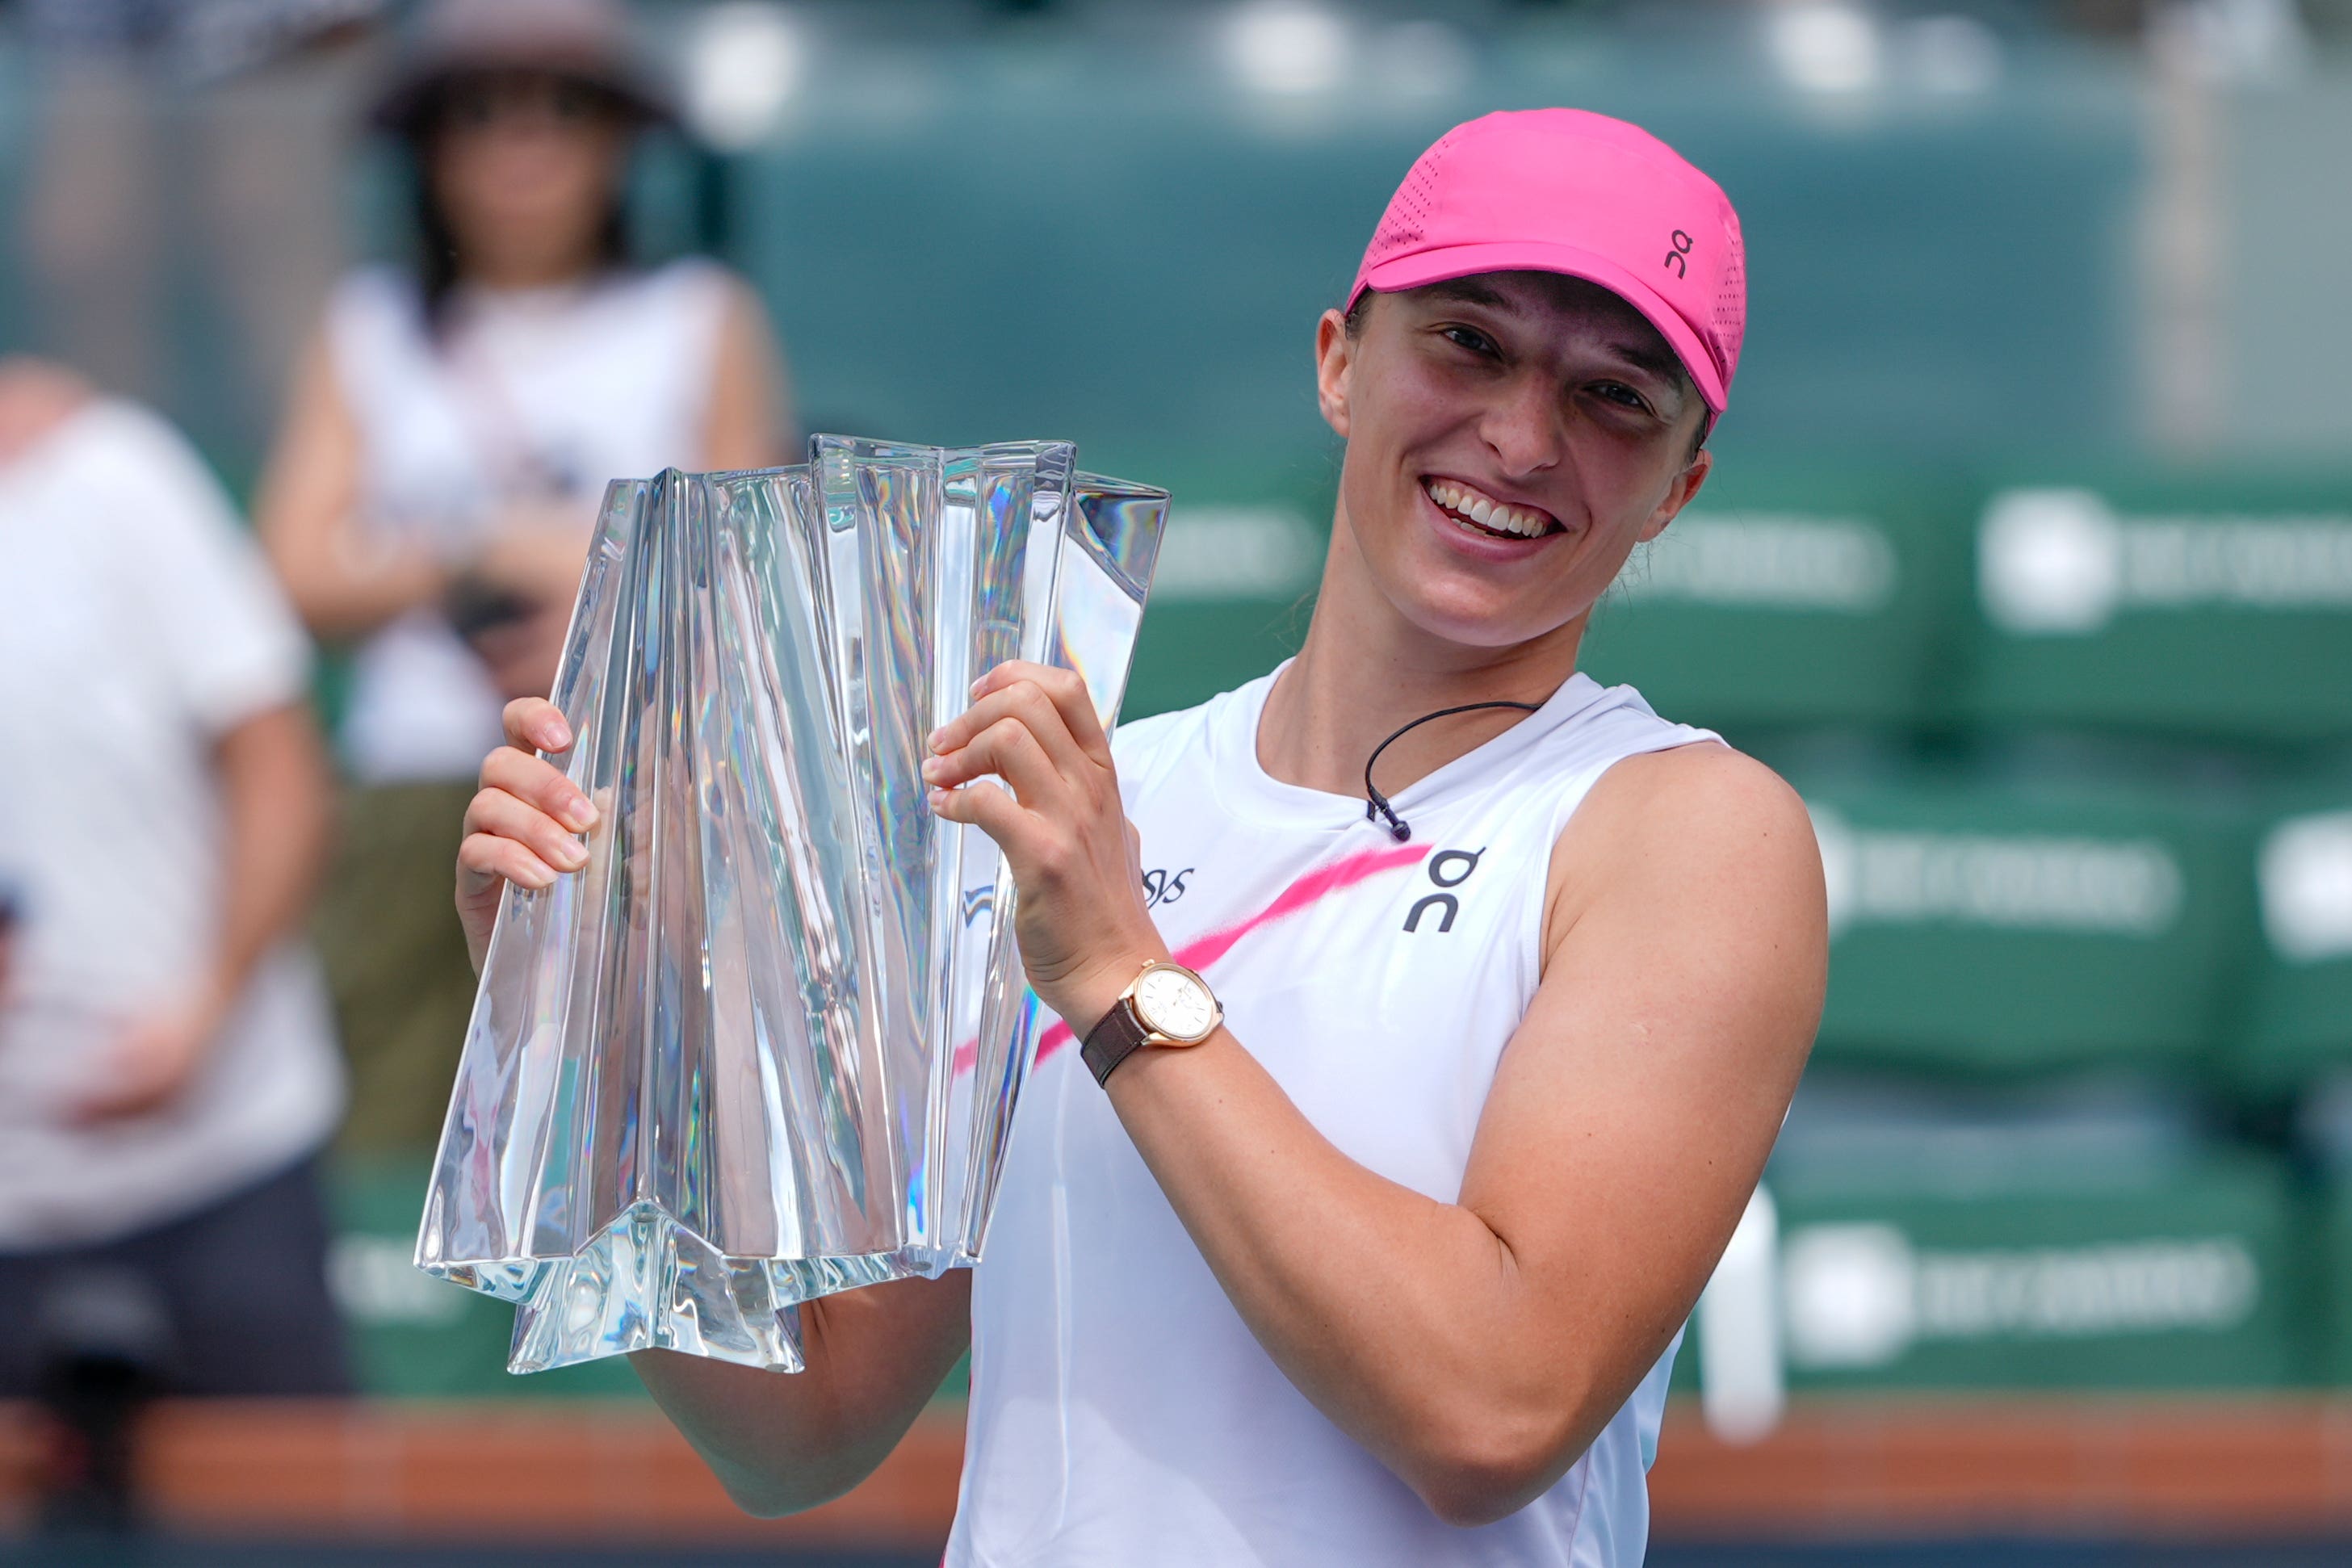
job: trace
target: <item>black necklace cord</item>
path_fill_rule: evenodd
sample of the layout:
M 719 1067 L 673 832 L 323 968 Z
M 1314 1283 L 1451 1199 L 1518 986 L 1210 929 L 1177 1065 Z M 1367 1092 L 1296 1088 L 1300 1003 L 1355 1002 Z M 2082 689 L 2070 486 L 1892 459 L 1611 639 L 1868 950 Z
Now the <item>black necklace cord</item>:
M 1387 747 L 1413 729 L 1440 718 L 1485 710 L 1509 709 L 1528 712 L 1539 711 L 1540 704 L 1509 700 L 1490 700 L 1451 707 L 1428 713 L 1405 724 L 1383 740 L 1368 757 L 1364 772 L 1364 788 L 1367 801 L 1365 817 L 1367 822 L 1385 818 L 1391 837 L 1400 844 L 1410 839 L 1412 828 L 1393 809 L 1388 798 L 1373 785 L 1372 767 Z

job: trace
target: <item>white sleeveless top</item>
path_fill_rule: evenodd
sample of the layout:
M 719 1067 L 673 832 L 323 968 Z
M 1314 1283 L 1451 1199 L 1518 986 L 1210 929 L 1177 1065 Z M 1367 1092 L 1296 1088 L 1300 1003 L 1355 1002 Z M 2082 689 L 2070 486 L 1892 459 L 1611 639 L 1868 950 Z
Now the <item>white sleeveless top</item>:
M 1643 1558 L 1648 1520 L 1645 1472 L 1654 1450 L 1673 1348 L 1559 1484 L 1509 1519 L 1472 1530 L 1444 1524 L 1403 1483 L 1309 1404 L 1262 1349 L 1223 1292 L 1059 1024 L 1049 1026 L 1018 1113 L 992 1227 L 975 1276 L 970 1440 L 949 1564 L 1076 1568 L 1528 1565 L 1628 1568 Z M 1326 1138 L 1367 1168 L 1438 1201 L 1455 1201 L 1495 1068 L 1538 984 L 1549 858 L 1569 817 L 1603 771 L 1622 758 L 1716 737 L 1659 719 L 1630 687 L 1603 688 L 1579 673 L 1524 721 L 1392 797 L 1413 836 L 1398 845 L 1357 800 L 1276 782 L 1258 764 L 1255 740 L 1271 675 L 1193 710 L 1123 727 L 1114 742 L 1129 814 L 1139 828 L 1154 917 L 1178 961 L 1203 971 L 1221 996 L 1231 1029 Z
M 458 560 L 481 544 L 500 507 L 520 501 L 577 500 L 583 531 L 609 479 L 647 477 L 668 466 L 699 468 L 718 342 L 727 311 L 728 277 L 714 262 L 687 258 L 655 269 L 536 290 L 460 290 L 440 342 L 427 334 L 418 289 L 406 274 L 382 266 L 359 269 L 340 283 L 327 308 L 326 331 L 331 363 L 362 440 L 362 525 Z M 383 628 L 357 649 L 339 742 L 346 764 L 361 780 L 469 778 L 500 737 L 500 697 L 482 667 L 436 610 L 422 608 Z

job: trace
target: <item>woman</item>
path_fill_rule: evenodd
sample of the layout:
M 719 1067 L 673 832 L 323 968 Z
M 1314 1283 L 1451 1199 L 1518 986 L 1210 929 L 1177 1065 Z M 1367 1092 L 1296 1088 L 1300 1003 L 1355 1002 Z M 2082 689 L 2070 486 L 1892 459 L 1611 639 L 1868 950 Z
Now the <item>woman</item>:
M 633 136 L 669 110 L 635 68 L 620 15 L 593 0 L 462 0 L 434 10 L 374 118 L 408 145 L 417 170 L 417 267 L 363 268 L 339 286 L 302 371 L 259 502 L 260 527 L 294 601 L 315 635 L 353 648 L 338 749 L 360 789 L 322 931 L 356 1078 L 352 1142 L 369 1147 L 429 1146 L 437 1133 L 474 988 L 441 905 L 438 872 L 482 750 L 497 742 L 503 700 L 549 691 L 597 502 L 608 480 L 662 469 L 751 468 L 779 461 L 788 419 L 763 313 L 748 289 L 706 259 L 639 269 L 628 261 L 622 183 Z
M 970 711 L 932 736 L 931 807 L 1003 844 L 1023 894 L 1017 934 L 1033 989 L 1069 1028 L 1048 1031 L 1017 1122 L 986 1260 L 971 1272 L 834 1296 L 803 1308 L 810 1370 L 788 1379 L 654 1352 L 635 1358 L 646 1382 L 746 1508 L 798 1510 L 853 1484 L 885 1455 L 967 1342 L 974 1352 L 970 1443 L 950 1563 L 1633 1564 L 1645 1549 L 1645 1487 L 1674 1342 L 1755 1184 L 1801 1068 L 1822 1003 L 1826 933 L 1819 861 L 1801 801 L 1761 765 L 1574 671 L 1587 616 L 1636 544 L 1658 535 L 1707 477 L 1704 437 L 1732 378 L 1744 310 L 1736 216 L 1714 183 L 1643 132 L 1603 117 L 1557 110 L 1490 116 L 1453 131 L 1417 163 L 1375 235 L 1349 304 L 1318 325 L 1318 396 L 1347 451 L 1321 594 L 1301 653 L 1266 679 L 1103 739 L 1075 677 L 1014 663 L 982 679 Z M 478 953 L 502 879 L 539 888 L 583 863 L 588 802 L 526 747 L 570 743 L 550 704 L 520 702 L 488 761 L 458 861 L 458 904 Z M 1185 898 L 1146 910 L 1143 868 L 1186 871 Z

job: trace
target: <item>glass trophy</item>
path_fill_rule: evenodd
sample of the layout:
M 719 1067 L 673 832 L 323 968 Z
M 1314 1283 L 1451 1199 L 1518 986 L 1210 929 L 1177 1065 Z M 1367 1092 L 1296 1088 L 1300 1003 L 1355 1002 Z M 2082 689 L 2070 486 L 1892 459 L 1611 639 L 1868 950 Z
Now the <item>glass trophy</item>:
M 509 887 L 488 956 L 427 1197 L 415 1261 L 426 1272 L 516 1305 L 510 1371 L 529 1372 L 655 1346 L 782 1370 L 799 1370 L 796 1303 L 842 1289 L 969 1265 L 981 1255 L 1015 1102 L 1034 1052 L 1036 1014 L 1012 933 L 1014 888 L 992 840 L 931 815 L 919 771 L 929 731 L 966 708 L 971 683 L 1016 657 L 1078 671 L 1107 729 L 1118 706 L 1168 506 L 1167 492 L 1079 472 L 1066 442 L 944 448 L 818 437 L 804 466 L 617 482 L 608 490 L 553 692 L 576 737 L 558 763 L 599 806 L 587 867 L 541 891 Z

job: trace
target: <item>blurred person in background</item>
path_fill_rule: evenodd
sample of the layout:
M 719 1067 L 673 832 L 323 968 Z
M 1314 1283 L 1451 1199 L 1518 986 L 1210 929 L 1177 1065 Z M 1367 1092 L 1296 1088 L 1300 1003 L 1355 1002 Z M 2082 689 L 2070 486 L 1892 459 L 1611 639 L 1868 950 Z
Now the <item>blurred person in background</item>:
M 96 396 L 62 370 L 23 359 L 0 362 L 0 879 L 15 911 L 0 998 L 0 1398 L 58 1395 L 78 1359 L 135 1364 L 154 1387 L 205 1394 L 331 1394 L 349 1391 L 341 1332 L 328 1293 L 318 1156 L 337 1125 L 345 1089 L 322 981 L 298 935 L 330 835 L 330 777 L 308 703 L 309 650 L 298 623 L 215 479 L 175 431 L 138 405 Z
M 341 225 L 341 158 L 328 128 L 340 123 L 373 58 L 369 45 L 389 0 L 0 0 L 0 11 L 30 50 L 32 68 L 21 79 L 30 111 L 27 178 L 16 233 L 37 347 L 119 395 L 184 411 L 202 443 L 247 452 L 263 441 L 310 318 L 348 258 Z
M 315 635 L 354 649 L 337 750 L 357 786 L 320 928 L 355 1079 L 350 1145 L 366 1151 L 428 1147 L 437 1136 L 475 987 L 442 876 L 482 752 L 499 740 L 503 700 L 549 692 L 598 502 L 608 480 L 661 470 L 754 468 L 782 460 L 788 426 L 782 365 L 762 311 L 747 286 L 703 258 L 638 267 L 629 257 L 625 178 L 635 137 L 674 118 L 666 92 L 643 68 L 623 12 L 601 0 L 446 0 L 428 10 L 372 117 L 414 155 L 418 247 L 413 267 L 365 267 L 341 282 L 302 366 L 257 504 L 263 536 L 298 607 Z

